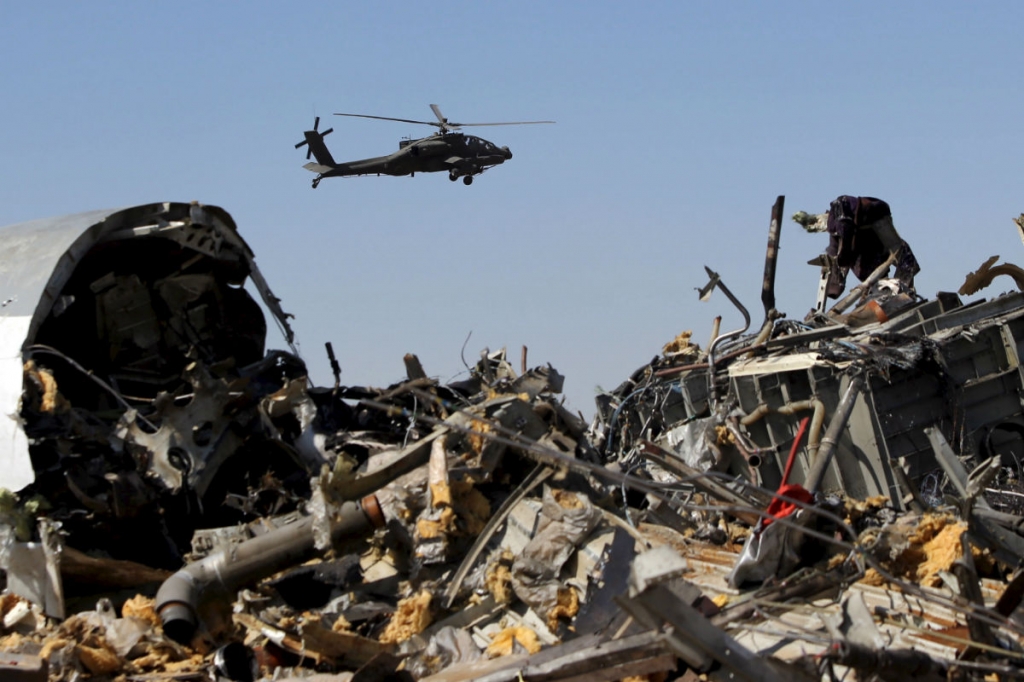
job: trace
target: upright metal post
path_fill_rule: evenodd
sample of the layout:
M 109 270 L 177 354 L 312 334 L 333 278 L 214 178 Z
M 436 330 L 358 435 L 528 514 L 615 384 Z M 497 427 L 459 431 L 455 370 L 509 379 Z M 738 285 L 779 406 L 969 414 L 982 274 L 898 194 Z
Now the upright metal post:
M 804 487 L 811 492 L 816 492 L 820 486 L 838 443 L 839 438 L 845 428 L 857 399 L 864 385 L 864 378 L 861 374 L 852 377 L 848 386 L 839 403 L 825 434 L 822 438 L 818 452 L 805 479 Z
M 770 324 L 776 310 L 775 291 L 775 276 L 781 232 L 781 223 L 785 199 L 784 195 L 779 195 L 772 209 L 762 289 L 761 297 L 765 312 L 765 324 Z

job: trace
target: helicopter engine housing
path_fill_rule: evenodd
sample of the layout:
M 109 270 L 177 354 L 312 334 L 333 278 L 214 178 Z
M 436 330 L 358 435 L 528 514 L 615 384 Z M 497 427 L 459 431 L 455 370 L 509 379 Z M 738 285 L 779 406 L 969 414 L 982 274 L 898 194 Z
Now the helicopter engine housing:
M 445 142 L 438 140 L 428 140 L 416 144 L 413 148 L 413 153 L 419 155 L 433 155 L 447 153 L 450 149 L 449 145 Z

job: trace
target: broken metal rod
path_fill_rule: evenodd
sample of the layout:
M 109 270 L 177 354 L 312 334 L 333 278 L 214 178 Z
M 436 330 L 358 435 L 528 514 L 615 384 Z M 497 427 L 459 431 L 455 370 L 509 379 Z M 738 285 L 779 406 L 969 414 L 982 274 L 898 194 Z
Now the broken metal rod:
M 378 400 L 390 400 L 407 392 L 411 392 L 415 389 L 421 389 L 436 386 L 437 382 L 433 379 L 427 377 L 423 377 L 406 381 L 378 396 Z
M 841 314 L 857 300 L 868 292 L 872 286 L 886 275 L 890 267 L 895 261 L 898 255 L 899 251 L 892 251 L 886 261 L 885 261 L 863 281 L 858 285 L 852 288 L 850 292 L 842 299 L 835 304 L 829 311 L 829 315 Z
M 353 500 L 372 494 L 397 478 L 422 466 L 429 462 L 432 442 L 449 432 L 442 421 L 439 426 L 431 434 L 404 448 L 392 463 L 369 474 L 345 481 L 342 492 L 345 498 Z
M 651 441 L 643 440 L 640 445 L 639 454 L 685 480 L 690 480 L 694 486 L 713 496 L 730 504 L 752 510 L 756 503 L 711 477 L 701 476 L 698 470 L 688 466 L 681 460 Z M 754 511 L 737 511 L 730 514 L 750 525 L 754 525 L 762 518 Z
M 992 509 L 980 491 L 973 491 L 968 473 L 961 460 L 955 454 L 938 427 L 930 426 L 923 429 L 931 444 L 936 458 L 950 482 L 961 498 L 963 507 L 962 512 L 970 521 L 972 529 L 976 534 L 978 539 L 988 545 L 998 559 L 1012 566 L 1017 565 L 1024 554 L 1024 538 L 1019 534 L 1021 530 L 1019 517 L 999 512 Z
M 664 584 L 657 584 L 631 599 L 616 597 L 615 601 L 639 622 L 653 628 L 660 628 L 664 622 L 671 627 L 665 632 L 665 644 L 689 665 L 699 672 L 708 672 L 716 662 L 724 670 L 726 679 L 743 680 L 750 682 L 784 682 L 784 678 L 758 655 L 738 642 L 723 630 L 715 626 L 699 611 L 681 599 Z
M 676 669 L 676 657 L 664 644 L 665 635 L 656 631 L 649 631 L 610 641 L 603 641 L 593 636 L 581 637 L 517 661 L 512 656 L 507 665 L 500 665 L 499 669 L 471 676 L 457 676 L 459 680 L 473 680 L 480 682 L 609 682 L 625 679 L 633 679 L 650 674 L 670 671 Z
M 960 596 L 973 604 L 984 607 L 984 599 L 981 588 L 980 580 L 973 560 L 972 545 L 969 533 L 964 531 L 960 537 L 962 551 L 961 555 L 952 565 L 950 570 L 956 578 L 960 589 Z M 986 623 L 975 617 L 967 616 L 968 630 L 972 641 L 981 643 L 990 646 L 996 646 L 997 642 L 991 627 Z
M 711 331 L 706 348 L 709 349 L 719 335 L 721 326 L 722 316 L 718 315 L 713 318 Z M 698 358 L 702 359 L 706 357 L 708 351 L 704 350 Z
M 598 464 L 579 459 L 547 446 L 505 427 L 497 421 L 467 412 L 447 401 L 431 395 L 433 400 L 454 411 L 453 417 L 443 420 L 424 414 L 414 413 L 406 409 L 370 400 L 360 401 L 366 406 L 411 418 L 433 425 L 476 436 L 519 449 L 525 455 L 534 461 L 561 470 L 567 470 L 619 484 L 652 495 L 670 503 L 678 502 L 666 493 L 666 489 L 673 489 L 679 484 L 662 484 L 615 471 Z M 692 479 L 682 479 L 677 483 L 682 484 L 691 483 L 696 480 L 708 480 L 720 477 L 730 480 L 735 479 L 717 472 L 697 472 Z M 745 500 L 733 511 L 747 511 L 755 518 L 767 515 L 762 510 L 752 506 Z M 429 460 L 429 447 L 423 448 L 423 440 L 410 445 L 408 449 L 424 450 L 420 467 Z M 749 489 L 764 495 L 765 505 L 773 493 L 748 485 Z M 456 414 L 469 418 L 469 425 L 457 422 L 453 418 Z M 474 422 L 487 424 L 487 430 L 471 427 Z M 842 520 L 828 514 L 842 526 Z M 354 479 L 358 484 L 363 478 Z M 437 436 L 436 432 L 426 439 Z
M 776 305 L 775 296 L 775 278 L 781 232 L 781 224 L 785 197 L 780 194 L 772 208 L 761 298 L 765 313 L 765 325 L 771 324 Z
M 767 343 L 756 344 L 748 345 L 720 356 L 715 360 L 718 364 L 734 358 L 743 356 L 748 357 L 763 353 L 769 348 Z M 670 367 L 660 369 L 654 372 L 654 376 L 659 377 L 667 377 L 693 370 L 708 369 L 710 365 L 706 362 L 699 362 L 690 364 Z M 706 354 L 701 357 L 708 357 Z
M 700 300 L 707 300 L 715 287 L 718 287 L 741 313 L 744 319 L 744 327 L 717 336 L 711 344 L 708 350 L 709 384 L 709 391 L 710 401 L 713 406 L 717 403 L 717 390 L 715 378 L 715 350 L 725 341 L 740 336 L 748 330 L 750 325 L 750 317 L 747 310 L 724 284 L 718 274 L 706 266 L 704 267 L 709 277 L 709 283 L 699 290 Z
M 950 482 L 962 500 L 968 500 L 967 482 L 968 473 L 962 462 L 955 454 L 940 430 L 935 426 L 927 426 L 923 430 L 929 440 L 934 452 L 936 459 L 946 474 Z
M 762 506 L 754 508 L 746 500 L 739 504 L 709 505 L 682 503 L 667 492 L 681 484 L 716 480 L 738 482 L 736 478 L 720 472 L 701 472 L 692 477 L 683 477 L 675 484 L 660 484 L 611 470 L 599 465 L 575 458 L 526 438 L 490 419 L 469 413 L 435 396 L 434 400 L 443 403 L 459 414 L 470 417 L 472 422 L 486 422 L 486 430 L 451 421 L 445 421 L 423 414 L 417 414 L 405 409 L 368 400 L 362 403 L 368 406 L 413 418 L 437 426 L 447 426 L 452 430 L 474 435 L 517 448 L 533 460 L 553 467 L 557 470 L 569 470 L 628 486 L 686 510 L 733 513 L 746 513 L 762 518 L 769 516 Z M 1018 634 L 1024 634 L 1024 628 L 991 610 L 964 604 L 923 589 L 892 574 L 866 550 L 834 536 L 792 522 L 786 518 L 778 518 L 774 523 L 798 530 L 808 538 L 855 553 L 888 582 L 899 586 L 902 591 L 926 602 L 934 603 Z M 857 534 L 843 519 L 824 509 L 784 495 L 777 495 L 782 499 L 831 521 L 840 529 L 845 537 L 856 538 Z M 744 487 L 751 493 L 755 492 L 769 501 L 775 492 L 744 483 Z
M 756 446 L 753 442 L 749 441 L 739 427 L 739 422 L 738 418 L 734 416 L 730 416 L 726 420 L 724 425 L 735 440 L 734 445 L 746 461 L 751 471 L 751 481 L 757 480 L 753 473 L 753 470 L 759 468 L 765 461 L 762 455 L 763 449 Z
M 434 400 L 462 415 L 470 417 L 470 424 L 477 422 L 488 424 L 486 430 L 454 421 L 451 417 L 446 421 L 424 414 L 414 413 L 406 409 L 365 399 L 361 404 L 408 417 L 437 426 L 445 426 L 454 431 L 475 435 L 485 439 L 517 448 L 525 455 L 536 462 L 550 466 L 558 470 L 567 470 L 626 486 L 687 510 L 731 513 L 735 516 L 748 513 L 752 521 L 769 516 L 764 508 L 773 495 L 829 520 L 839 528 L 846 537 L 855 538 L 856 534 L 843 519 L 822 508 L 746 483 L 724 473 L 712 471 L 702 472 L 696 471 L 692 477 L 682 477 L 678 482 L 662 484 L 615 471 L 598 464 L 576 458 L 527 438 L 493 420 L 469 413 L 433 395 Z M 755 508 L 749 501 L 734 493 L 738 503 L 719 505 L 701 505 L 681 502 L 668 492 L 681 485 L 715 481 L 742 483 L 748 494 L 763 498 Z M 900 584 L 905 591 L 911 592 L 915 588 L 912 584 L 900 581 L 860 548 L 827 534 L 794 523 L 785 518 L 777 518 L 775 523 L 798 530 L 807 537 L 859 554 L 888 581 Z M 935 599 L 934 595 L 918 590 L 913 593 L 925 598 Z M 941 603 L 948 606 L 953 602 L 946 600 Z M 409 447 L 418 447 L 419 442 Z M 661 449 L 655 446 L 655 452 Z
M 464 558 L 454 576 L 445 589 L 444 598 L 444 607 L 450 609 L 464 580 L 494 533 L 501 525 L 516 505 L 541 483 L 551 477 L 555 472 L 552 468 L 541 465 L 537 465 L 491 517 L 469 551 Z
M 789 602 L 793 600 L 810 601 L 822 594 L 839 589 L 843 582 L 851 577 L 849 569 L 843 564 L 824 573 L 803 574 L 799 577 L 785 579 L 779 584 L 768 587 L 754 593 L 748 598 L 727 607 L 710 619 L 712 624 L 721 627 L 736 622 L 746 620 L 762 609 L 765 601 L 777 603 Z
M 407 353 L 403 358 L 406 369 L 408 380 L 413 381 L 428 378 L 419 358 L 415 354 Z
M 454 415 L 445 421 L 425 414 L 414 413 L 406 409 L 365 399 L 361 404 L 418 420 L 436 426 L 444 426 L 453 430 L 517 448 L 525 455 L 536 462 L 561 470 L 567 470 L 619 484 L 653 496 L 665 502 L 690 510 L 727 512 L 734 515 L 747 514 L 752 521 L 770 516 L 763 508 L 775 496 L 828 519 L 837 525 L 848 538 L 857 536 L 844 520 L 828 511 L 787 496 L 752 485 L 721 472 L 692 470 L 693 476 L 684 475 L 675 483 L 660 483 L 615 471 L 598 464 L 578 459 L 526 437 L 504 426 L 495 420 L 472 414 L 436 396 L 424 395 L 454 411 Z M 682 503 L 666 492 L 687 484 L 713 484 L 718 481 L 741 483 L 749 495 L 758 498 L 756 508 L 749 500 L 734 492 L 724 499 L 736 500 L 733 504 L 707 506 Z M 850 551 L 859 551 L 856 547 L 833 537 L 793 523 L 783 517 L 774 522 L 797 529 L 805 535 Z M 665 458 L 664 465 L 668 468 L 682 464 L 676 457 Z M 454 421 L 455 414 L 469 418 L 469 425 Z M 725 495 L 729 487 L 719 483 L 717 495 Z M 487 429 L 473 428 L 473 423 L 486 423 Z M 653 452 L 663 451 L 660 447 L 653 445 Z M 408 447 L 416 448 L 422 445 L 420 441 Z M 879 565 L 871 564 L 881 572 L 885 570 Z M 882 574 L 889 579 L 889 573 Z
M 335 356 L 333 347 L 331 342 L 326 342 L 325 345 L 331 368 L 334 379 L 334 388 L 337 389 L 340 385 L 341 368 Z
M 476 436 L 518 449 L 533 461 L 553 467 L 558 470 L 568 470 L 585 475 L 591 475 L 669 500 L 663 491 L 667 485 L 617 472 L 600 465 L 568 455 L 554 448 L 545 446 L 540 443 L 504 426 L 498 421 L 470 413 L 449 402 L 434 396 L 428 396 L 435 402 L 454 412 L 453 416 L 445 420 L 371 400 L 360 401 L 362 405 L 420 421 L 431 425 L 445 427 L 454 431 Z M 458 415 L 468 417 L 469 425 L 457 422 L 452 418 Z M 471 426 L 474 422 L 487 424 L 487 431 Z M 424 448 L 426 453 L 420 466 L 429 460 L 429 448 Z M 424 441 L 420 441 L 409 446 L 409 449 L 420 448 Z M 427 396 L 428 394 L 417 392 L 417 395 Z M 436 432 L 427 438 L 435 437 Z M 354 480 L 361 481 L 362 477 Z

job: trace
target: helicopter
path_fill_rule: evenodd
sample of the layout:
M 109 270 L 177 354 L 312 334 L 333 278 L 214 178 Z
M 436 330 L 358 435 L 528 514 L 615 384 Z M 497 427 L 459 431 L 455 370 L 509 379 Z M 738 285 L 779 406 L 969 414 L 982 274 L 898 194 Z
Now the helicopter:
M 334 115 L 393 121 L 434 126 L 439 131 L 425 138 L 399 140 L 399 150 L 388 155 L 340 163 L 335 161 L 322 139 L 335 129 L 318 132 L 320 117 L 315 117 L 313 129 L 304 131 L 304 140 L 294 145 L 296 149 L 308 145 L 307 158 L 314 155 L 317 161 L 305 164 L 304 168 L 318 174 L 311 184 L 315 190 L 323 178 L 368 175 L 414 176 L 418 172 L 447 172 L 452 183 L 462 177 L 464 185 L 471 185 L 475 176 L 512 158 L 512 153 L 507 146 L 500 147 L 482 138 L 458 132 L 460 128 L 474 126 L 549 124 L 555 121 L 533 121 L 486 123 L 454 123 L 445 118 L 436 104 L 429 105 L 438 121 L 424 121 L 360 114 L 338 113 Z

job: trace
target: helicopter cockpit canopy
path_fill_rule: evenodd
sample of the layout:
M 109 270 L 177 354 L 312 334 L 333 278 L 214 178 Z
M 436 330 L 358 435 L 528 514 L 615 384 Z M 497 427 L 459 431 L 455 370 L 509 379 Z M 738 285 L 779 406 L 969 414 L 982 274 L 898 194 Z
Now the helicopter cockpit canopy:
M 480 137 L 466 135 L 465 139 L 467 146 L 478 152 L 489 152 L 498 148 L 492 143 Z

